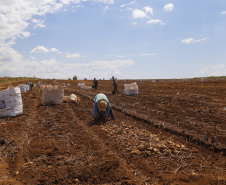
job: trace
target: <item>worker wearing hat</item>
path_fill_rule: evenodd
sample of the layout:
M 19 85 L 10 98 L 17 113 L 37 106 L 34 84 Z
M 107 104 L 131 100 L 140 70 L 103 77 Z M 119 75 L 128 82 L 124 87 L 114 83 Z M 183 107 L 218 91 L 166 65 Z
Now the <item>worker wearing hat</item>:
M 96 123 L 99 118 L 100 120 L 102 113 L 104 117 L 102 118 L 104 123 L 105 123 L 110 113 L 111 119 L 113 119 L 114 121 L 115 118 L 111 107 L 108 99 L 105 94 L 101 93 L 100 93 L 96 95 L 94 99 L 94 106 L 93 113 L 95 120 Z

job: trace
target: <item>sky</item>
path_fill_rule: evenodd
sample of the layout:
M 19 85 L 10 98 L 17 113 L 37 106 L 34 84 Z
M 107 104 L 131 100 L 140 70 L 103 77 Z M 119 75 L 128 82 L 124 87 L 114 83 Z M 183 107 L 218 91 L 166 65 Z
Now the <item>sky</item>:
M 72 78 L 76 75 L 80 79 L 104 79 L 108 79 L 113 76 L 119 79 L 158 79 L 187 78 L 217 76 L 226 76 L 226 0 L 220 0 L 96 0 L 0 0 L 0 76 L 49 78 L 64 79 Z

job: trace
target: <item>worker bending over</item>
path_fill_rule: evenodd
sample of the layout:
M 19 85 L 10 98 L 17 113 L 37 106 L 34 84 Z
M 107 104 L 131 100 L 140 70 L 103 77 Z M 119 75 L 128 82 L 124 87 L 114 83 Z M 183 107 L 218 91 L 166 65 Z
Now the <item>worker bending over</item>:
M 94 101 L 93 115 L 95 119 L 95 124 L 96 124 L 101 121 L 103 121 L 103 123 L 106 123 L 107 119 L 110 113 L 110 115 L 112 120 L 116 119 L 115 118 L 111 107 L 108 99 L 105 94 L 101 93 L 100 93 L 95 96 Z

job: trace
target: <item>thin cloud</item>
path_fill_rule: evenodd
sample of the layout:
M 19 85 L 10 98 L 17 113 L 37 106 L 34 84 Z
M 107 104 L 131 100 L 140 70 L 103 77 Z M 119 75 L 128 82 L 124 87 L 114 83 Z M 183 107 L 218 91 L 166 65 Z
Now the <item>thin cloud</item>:
M 143 11 L 136 9 L 132 11 L 133 17 L 134 19 L 141 18 L 147 18 L 148 17 L 146 13 Z
M 36 48 L 32 49 L 30 53 L 48 53 L 49 51 L 49 49 L 48 49 L 43 46 L 37 46 Z
M 122 8 L 126 6 L 128 6 L 135 3 L 135 1 L 133 1 L 131 2 L 126 4 L 122 4 L 120 7 Z
M 84 77 L 88 77 L 88 78 L 92 77 L 101 78 L 106 77 L 104 78 L 109 78 L 112 76 L 119 76 L 123 77 L 124 75 L 121 71 L 120 73 L 120 68 L 126 68 L 134 65 L 134 61 L 132 60 L 115 60 L 111 61 L 94 61 L 90 63 L 86 64 L 74 64 L 73 66 L 69 66 L 67 67 L 72 67 L 79 70 L 76 71 L 80 71 L 78 75 Z
M 165 5 L 163 9 L 164 11 L 169 12 L 173 11 L 174 7 L 175 6 L 171 3 L 170 3 L 166 5 Z
M 66 56 L 66 58 L 79 58 L 80 56 L 80 54 L 79 53 L 71 54 L 68 53 Z
M 159 19 L 152 19 L 148 21 L 147 20 L 146 24 L 156 24 L 165 25 L 165 23 L 164 23 Z
M 46 47 L 42 46 L 37 46 L 37 47 L 31 50 L 30 53 L 44 53 L 55 52 L 59 51 L 55 48 L 47 49 Z
M 153 9 L 150 7 L 147 6 L 145 7 L 144 8 L 146 12 L 151 14 L 152 16 L 153 14 Z
M 139 56 L 152 56 L 156 54 L 152 53 L 150 54 L 139 54 Z
M 226 76 L 226 69 L 224 64 L 220 64 L 222 65 L 208 66 L 205 68 L 201 70 L 200 69 L 200 73 L 196 76 L 204 77 L 213 76 Z
M 23 37 L 26 38 L 28 37 L 32 34 L 29 32 L 24 32 L 24 31 L 20 33 L 22 34 L 18 37 L 23 38 Z
M 50 51 L 52 52 L 56 52 L 59 51 L 55 48 L 51 48 Z
M 94 61 L 90 63 L 86 64 L 81 64 L 88 67 L 90 67 L 101 68 L 99 67 L 106 69 L 104 68 L 119 67 L 125 67 L 134 65 L 134 61 L 132 60 L 116 60 L 112 61 Z
M 146 53 L 142 54 L 130 55 L 124 55 L 126 56 L 122 55 L 120 55 L 116 57 L 121 58 L 132 57 L 136 56 L 134 57 L 139 56 L 151 56 L 156 55 L 154 53 L 146 54 L 148 53 L 144 54 Z M 116 55 L 112 55 L 110 56 L 114 56 Z
M 209 38 L 198 39 L 196 40 L 192 38 L 187 38 L 189 39 L 185 39 L 181 41 L 181 43 L 185 44 L 189 44 L 198 43 L 206 40 Z
M 219 14 L 224 15 L 226 14 L 226 11 L 223 11 Z
M 137 25 L 137 22 L 132 22 L 131 25 Z
M 77 4 L 81 2 L 80 0 L 60 0 L 60 2 L 67 5 L 71 3 Z
M 103 9 L 105 13 L 106 12 L 109 10 L 109 6 L 105 6 Z
M 108 4 L 114 4 L 114 0 L 95 0 L 93 1 L 98 2 Z
M 41 28 L 46 27 L 46 25 L 42 23 L 44 23 L 44 20 L 37 19 L 32 19 L 31 21 L 36 25 L 34 27 L 35 29 L 39 27 Z

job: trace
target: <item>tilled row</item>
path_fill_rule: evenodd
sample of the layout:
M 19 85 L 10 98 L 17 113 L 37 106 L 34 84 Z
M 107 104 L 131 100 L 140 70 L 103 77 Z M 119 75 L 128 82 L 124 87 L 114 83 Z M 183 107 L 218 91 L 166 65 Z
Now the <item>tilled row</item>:
M 151 117 L 151 118 L 147 116 L 142 114 L 136 113 L 136 111 L 128 109 L 124 109 L 123 107 L 118 106 L 113 103 L 111 103 L 112 108 L 122 113 L 139 121 L 142 121 L 149 124 L 162 129 L 163 130 L 175 135 L 180 136 L 187 140 L 188 140 L 196 144 L 200 145 L 217 153 L 219 153 L 223 155 L 224 157 L 226 154 L 226 148 L 221 146 L 220 144 L 216 142 L 211 142 L 211 143 L 205 138 L 207 137 L 202 137 L 198 132 L 191 130 L 185 130 L 170 123 L 164 122 L 159 119 L 160 118 Z M 83 94 L 79 91 L 72 90 L 68 90 L 66 91 L 73 92 L 88 99 L 92 101 L 93 99 L 94 98 L 87 94 Z
M 25 114 L 21 116 L 11 119 L 6 119 L 0 120 L 6 124 L 0 126 L 0 135 L 7 143 L 3 144 L 3 150 L 1 150 L 10 165 L 10 171 L 8 178 L 14 177 L 23 184 L 159 184 L 188 182 L 189 183 L 205 180 L 206 182 L 221 183 L 226 182 L 223 177 L 224 171 L 224 163 L 221 158 L 217 156 L 219 162 L 211 158 L 214 154 L 208 155 L 202 153 L 184 140 L 181 140 L 174 135 L 170 135 L 145 123 L 141 120 L 130 117 L 119 111 L 115 111 L 116 117 L 116 121 L 109 120 L 106 125 L 94 125 L 92 116 L 93 98 L 85 95 L 80 92 L 81 101 L 77 103 L 63 103 L 59 105 L 49 106 L 39 106 L 40 94 L 34 91 L 24 99 Z M 7 184 L 7 178 L 2 184 Z
M 160 132 L 159 128 L 157 133 L 153 133 L 153 127 L 149 125 L 149 130 L 147 127 L 143 127 L 145 123 L 141 120 L 135 119 L 120 112 L 115 112 L 117 121 L 108 121 L 107 124 L 90 127 L 97 133 L 99 133 L 99 137 L 106 140 L 111 148 L 115 148 L 116 152 L 126 160 L 129 165 L 137 169 L 135 175 L 141 174 L 152 183 L 164 183 L 173 178 L 176 182 L 175 175 L 176 173 L 182 179 L 190 175 L 195 176 L 210 174 L 215 174 L 214 177 L 220 175 L 224 169 L 224 164 L 221 164 L 217 169 L 209 164 L 209 162 L 196 148 L 189 144 L 184 140 L 179 140 L 176 136 Z M 81 102 L 93 100 L 93 97 L 81 93 L 76 91 L 82 98 Z M 105 137 L 100 129 L 107 135 Z M 92 110 L 87 114 L 92 115 Z M 84 106 L 84 110 L 88 109 Z M 92 119 L 90 115 L 89 118 Z

